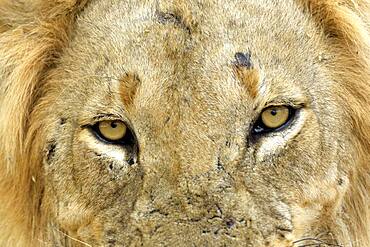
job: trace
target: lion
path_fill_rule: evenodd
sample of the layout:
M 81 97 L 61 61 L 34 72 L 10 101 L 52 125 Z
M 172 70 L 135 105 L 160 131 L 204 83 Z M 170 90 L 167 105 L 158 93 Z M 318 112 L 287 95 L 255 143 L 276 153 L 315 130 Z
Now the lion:
M 102 1 L 92 0 L 24 1 L 0 0 L 0 246 L 264 246 L 332 246 L 361 247 L 370 246 L 370 2 L 366 0 L 284 0 L 264 1 L 178 0 Z

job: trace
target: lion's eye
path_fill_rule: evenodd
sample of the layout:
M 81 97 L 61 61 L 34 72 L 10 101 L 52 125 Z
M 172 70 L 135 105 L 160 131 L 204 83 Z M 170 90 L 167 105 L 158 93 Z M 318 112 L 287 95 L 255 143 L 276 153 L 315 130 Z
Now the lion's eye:
M 271 107 L 264 110 L 261 115 L 262 122 L 266 127 L 271 128 L 277 128 L 283 125 L 288 120 L 289 116 L 289 108 L 284 106 L 280 106 L 282 107 Z
M 261 133 L 274 131 L 279 129 L 287 124 L 293 116 L 294 110 L 292 107 L 286 106 L 273 106 L 267 108 L 263 110 L 260 116 L 253 129 L 254 134 L 255 133 Z
M 110 141 L 116 141 L 121 139 L 125 136 L 127 129 L 127 127 L 123 122 L 119 121 L 103 121 L 99 123 L 98 122 L 98 127 L 101 134 L 104 138 Z
M 94 129 L 100 137 L 109 142 L 116 142 L 120 140 L 124 139 L 128 131 L 126 124 L 121 121 L 102 121 L 98 123 L 97 123 Z

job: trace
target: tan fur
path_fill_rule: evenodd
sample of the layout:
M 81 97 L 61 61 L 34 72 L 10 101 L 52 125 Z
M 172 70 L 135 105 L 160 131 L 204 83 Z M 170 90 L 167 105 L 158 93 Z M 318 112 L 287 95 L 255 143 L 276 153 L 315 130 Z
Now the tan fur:
M 249 244 L 253 246 L 298 246 L 323 242 L 345 246 L 362 247 L 370 245 L 370 22 L 370 4 L 367 0 L 340 1 L 320 0 L 228 2 L 208 0 L 201 4 L 190 1 L 96 1 L 72 0 L 50 1 L 43 0 L 25 1 L 0 0 L 0 246 L 129 246 L 192 246 L 237 246 Z M 297 121 L 284 134 L 253 139 L 248 129 L 265 106 L 284 103 L 304 107 Z M 138 143 L 138 152 L 108 146 L 96 140 L 86 126 L 93 124 L 96 117 L 109 113 L 126 122 L 135 133 Z M 233 65 L 233 54 L 250 50 L 260 69 Z M 129 166 L 123 161 L 135 155 L 135 165 Z M 245 89 L 251 94 L 252 99 L 243 98 Z M 308 237 L 319 239 L 313 242 L 300 240 Z
M 139 86 L 140 86 L 140 82 L 136 76 L 132 74 L 127 74 L 122 78 L 120 79 L 121 83 L 121 85 L 120 92 L 122 101 L 128 109 L 132 104 L 134 99 L 134 98 Z
M 246 88 L 246 89 L 253 98 L 254 98 L 257 96 L 258 92 L 258 87 L 260 83 L 260 79 L 258 71 L 254 68 L 250 69 L 243 68 L 241 67 L 237 67 L 236 70 L 236 74 L 238 78 L 241 82 Z

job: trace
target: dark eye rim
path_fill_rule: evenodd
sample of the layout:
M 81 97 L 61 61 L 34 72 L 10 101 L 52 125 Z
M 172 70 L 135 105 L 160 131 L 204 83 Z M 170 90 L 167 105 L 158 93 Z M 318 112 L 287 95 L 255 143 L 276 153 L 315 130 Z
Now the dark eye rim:
M 263 109 L 258 118 L 254 123 L 251 131 L 253 135 L 262 135 L 270 133 L 282 131 L 292 123 L 299 110 L 300 109 L 287 105 L 283 105 L 279 106 L 270 106 Z M 262 112 L 269 109 L 275 107 L 287 107 L 289 111 L 288 119 L 285 123 L 280 126 L 276 128 L 270 128 L 265 125 L 262 120 Z
M 109 121 L 119 121 L 123 123 L 127 126 L 127 130 L 125 136 L 122 138 L 118 140 L 114 141 L 108 139 L 104 137 L 99 128 L 99 124 L 103 121 L 99 121 L 94 124 L 95 125 L 90 126 L 90 129 L 91 131 L 98 140 L 104 143 L 113 145 L 130 146 L 136 145 L 136 138 L 134 133 L 131 129 L 128 124 L 127 125 L 124 121 L 118 120 L 106 120 Z

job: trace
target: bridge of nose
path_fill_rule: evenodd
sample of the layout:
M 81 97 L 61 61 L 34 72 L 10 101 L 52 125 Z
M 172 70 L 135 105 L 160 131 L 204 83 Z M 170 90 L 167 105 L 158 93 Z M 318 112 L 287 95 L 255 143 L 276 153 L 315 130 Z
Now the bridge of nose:
M 233 81 L 228 81 L 227 77 L 231 75 L 226 73 L 225 80 L 219 81 L 207 81 L 203 74 L 198 74 L 191 79 L 178 82 L 177 89 L 169 91 L 165 89 L 155 100 L 163 102 L 163 106 L 154 103 L 144 108 L 155 107 L 156 114 L 147 115 L 143 113 L 142 117 L 147 127 L 143 134 L 140 155 L 140 164 L 144 171 L 142 191 L 136 203 L 133 216 L 142 222 L 143 218 L 136 215 L 146 215 L 147 219 L 157 223 L 159 219 L 152 214 L 160 212 L 162 220 L 173 221 L 177 219 L 185 219 L 203 217 L 207 215 L 211 218 L 220 214 L 221 208 L 232 207 L 237 203 L 230 194 L 237 194 L 234 178 L 230 176 L 230 171 L 236 168 L 237 159 L 242 156 L 242 145 L 244 136 L 242 132 L 242 122 L 237 114 L 242 114 L 241 109 L 237 110 L 239 100 L 237 96 L 226 98 L 221 86 L 221 82 L 225 85 L 230 85 L 230 91 L 239 89 L 235 88 L 231 89 Z M 229 201 L 230 206 L 225 206 L 224 200 Z
M 195 106 L 187 105 L 180 109 L 174 106 L 172 112 L 168 112 L 164 124 L 158 127 L 159 131 L 155 133 L 145 145 L 144 150 L 141 150 L 141 164 L 145 170 L 146 182 L 148 186 L 152 183 L 154 187 L 167 187 L 168 191 L 172 189 L 176 190 L 184 184 L 181 184 L 182 179 L 189 177 L 199 176 L 208 172 L 216 168 L 219 154 L 220 144 L 225 137 L 223 133 L 217 133 L 216 129 L 220 128 L 220 122 L 214 117 L 205 118 L 200 116 L 201 112 L 196 112 Z M 157 185 L 163 182 L 163 186 Z

